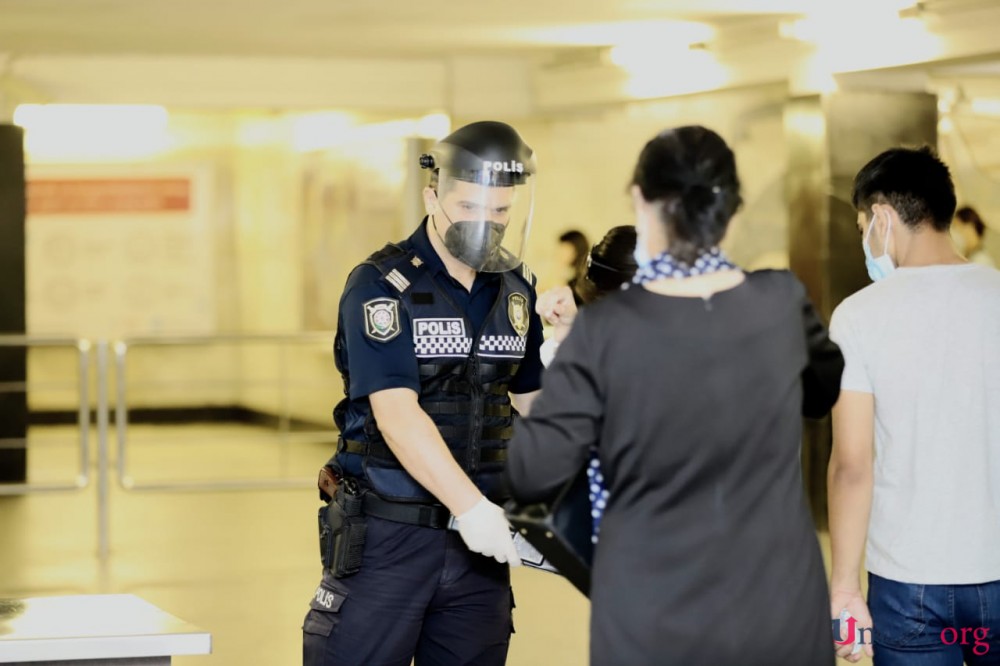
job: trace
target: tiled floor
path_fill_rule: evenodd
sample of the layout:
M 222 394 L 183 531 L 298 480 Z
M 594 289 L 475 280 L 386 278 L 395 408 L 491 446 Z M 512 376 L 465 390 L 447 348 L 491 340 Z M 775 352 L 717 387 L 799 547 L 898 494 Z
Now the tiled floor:
M 315 529 L 317 498 L 310 481 L 297 490 L 222 491 L 204 492 L 126 491 L 111 485 L 111 558 L 103 571 L 97 559 L 96 494 L 93 487 L 79 493 L 37 494 L 20 497 L 0 497 L 0 597 L 116 592 L 136 594 L 171 613 L 213 633 L 213 656 L 175 658 L 177 666 L 194 666 L 198 664 L 292 666 L 301 663 L 301 621 L 320 574 Z M 128 468 L 137 481 L 278 476 L 311 478 L 328 455 L 328 445 L 294 443 L 282 454 L 267 430 L 234 426 L 196 426 L 160 429 L 133 427 Z M 562 578 L 542 572 L 521 569 L 514 571 L 516 633 L 510 653 L 509 666 L 586 665 L 588 603 Z M 73 475 L 72 429 L 46 428 L 33 431 L 30 458 L 32 478 L 39 482 Z

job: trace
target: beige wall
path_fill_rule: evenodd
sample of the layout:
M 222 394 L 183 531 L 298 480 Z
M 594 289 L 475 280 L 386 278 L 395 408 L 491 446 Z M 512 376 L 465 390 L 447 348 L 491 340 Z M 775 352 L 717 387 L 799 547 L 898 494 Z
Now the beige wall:
M 297 153 L 287 116 L 223 113 L 175 113 L 170 116 L 175 148 L 144 163 L 145 170 L 192 169 L 206 176 L 204 207 L 211 258 L 204 288 L 212 304 L 211 333 L 286 333 L 334 329 L 336 305 L 349 269 L 387 241 L 405 237 L 419 220 L 403 218 L 414 208 L 402 200 L 421 187 L 427 175 L 412 166 L 413 147 L 391 132 L 363 131 L 329 149 Z M 626 189 L 637 154 L 647 140 L 664 128 L 697 122 L 719 131 L 736 152 L 745 201 L 723 244 L 732 257 L 747 268 L 787 266 L 787 221 L 782 188 L 785 157 L 782 123 L 783 85 L 762 87 L 605 107 L 538 118 L 508 117 L 538 153 L 539 171 L 535 216 L 526 258 L 545 288 L 559 283 L 559 267 L 553 264 L 556 239 L 563 230 L 579 227 L 595 242 L 611 226 L 632 222 Z M 133 351 L 130 382 L 146 384 L 129 393 L 134 405 L 238 404 L 327 424 L 330 410 L 342 392 L 331 357 L 332 339 L 279 351 L 274 345 Z M 977 206 L 993 227 L 988 246 L 1000 260 L 1000 189 L 994 187 L 1000 168 L 994 156 L 1000 123 L 954 112 L 955 131 L 941 134 L 941 151 L 953 168 L 962 201 Z M 32 352 L 31 380 L 70 379 L 73 367 L 67 354 Z M 36 391 L 31 399 L 34 408 L 64 408 L 71 403 L 68 392 Z M 126 334 L 183 333 L 166 318 L 156 330 L 102 331 L 111 338 Z M 263 383 L 283 377 L 291 381 L 288 392 Z M 28 310 L 50 307 L 31 292 Z M 86 321 L 68 333 L 88 334 Z M 225 379 L 242 380 L 243 385 L 217 386 Z M 454 127 L 481 116 L 454 118 Z M 149 386 L 162 380 L 172 386 Z M 31 330 L 39 334 L 63 332 Z
M 1000 118 L 976 116 L 969 111 L 960 108 L 952 112 L 949 124 L 944 124 L 945 131 L 939 131 L 939 147 L 942 156 L 949 165 L 956 182 L 959 206 L 970 205 L 979 212 L 988 228 L 985 237 L 985 248 L 996 264 L 1000 267 L 1000 158 Z
M 64 164 L 55 159 L 35 160 L 28 168 L 39 174 L 104 175 L 200 173 L 205 183 L 198 205 L 206 229 L 197 239 L 206 244 L 210 260 L 195 276 L 183 263 L 169 268 L 177 279 L 196 280 L 212 308 L 198 327 L 190 324 L 188 301 L 171 300 L 169 291 L 143 291 L 146 298 L 163 300 L 149 305 L 158 314 L 154 322 L 143 320 L 129 325 L 129 303 L 113 300 L 104 314 L 75 299 L 71 313 L 42 289 L 28 290 L 29 332 L 35 335 L 65 335 L 112 340 L 152 335 L 225 334 L 287 334 L 334 327 L 336 304 L 349 269 L 390 238 L 398 238 L 405 228 L 401 221 L 404 143 L 369 132 L 332 150 L 303 153 L 296 150 L 290 117 L 231 113 L 173 113 L 169 124 L 173 147 L 138 164 L 111 160 L 95 164 Z M 136 344 L 128 354 L 128 396 L 130 406 L 178 406 L 239 405 L 328 424 L 330 408 L 341 386 L 332 362 L 331 341 L 287 344 L 267 342 L 163 347 Z M 30 392 L 33 410 L 71 409 L 76 366 L 71 354 L 41 349 L 29 354 L 29 379 L 40 388 Z M 78 268 L 82 279 L 96 288 L 128 282 L 130 256 L 101 254 L 104 264 L 84 263 Z M 125 215 L 114 219 L 90 218 L 73 230 L 75 240 L 83 239 L 100 249 L 91 239 L 114 239 L 135 220 Z M 28 271 L 39 285 L 54 269 L 44 243 L 28 244 Z M 28 219 L 28 235 L 37 239 L 52 226 L 50 219 Z M 332 190 L 333 205 L 324 202 L 325 190 Z M 159 219 L 143 220 L 154 232 Z M 44 325 L 58 320 L 58 331 Z
M 285 154 L 278 148 L 243 162 L 244 178 L 239 179 L 237 201 L 241 207 L 238 239 L 243 331 L 268 331 L 333 330 L 336 326 L 336 310 L 349 270 L 387 242 L 408 234 L 410 226 L 402 218 L 405 177 L 406 140 L 376 132 L 364 132 L 358 140 L 347 141 L 335 148 L 303 154 Z M 295 345 L 284 350 L 250 350 L 241 357 L 244 373 L 268 367 L 275 376 L 285 373 L 291 387 L 287 393 L 277 394 L 273 387 L 245 387 L 239 396 L 242 405 L 269 413 L 286 413 L 295 418 L 322 424 L 331 424 L 330 411 L 344 391 L 332 359 L 332 336 L 326 343 Z
M 181 175 L 191 177 L 195 185 L 191 215 L 135 215 L 55 217 L 29 216 L 27 223 L 28 322 L 30 335 L 67 335 L 97 339 L 116 339 L 132 335 L 210 333 L 219 330 L 235 330 L 239 325 L 236 298 L 232 187 L 237 152 L 234 147 L 236 119 L 215 114 L 172 114 L 170 121 L 171 149 L 144 159 L 108 159 L 86 163 L 50 157 L 28 157 L 28 178 L 49 176 L 102 177 Z M 138 404 L 189 404 L 192 393 L 207 404 L 232 404 L 239 387 L 205 387 L 203 383 L 231 373 L 232 355 L 201 351 L 193 355 L 178 351 L 135 354 L 131 376 L 143 384 L 130 393 Z M 76 367 L 66 354 L 38 348 L 29 354 L 29 382 L 47 387 L 51 382 L 72 383 Z M 73 401 L 67 390 L 46 390 L 33 390 L 29 398 L 32 409 L 64 409 Z M 70 308 L 52 296 L 59 293 L 58 280 L 72 274 L 78 286 Z M 183 281 L 186 296 L 201 292 L 202 308 L 191 308 L 190 298 L 177 299 L 171 285 Z M 172 233 L 185 258 L 170 263 L 171 253 L 155 246 L 170 241 Z M 163 261 L 150 270 L 135 253 L 145 243 L 152 261 Z M 60 246 L 75 248 L 68 256 L 69 266 L 58 266 Z M 202 384 L 200 390 L 176 385 L 178 378 L 190 378 Z M 97 309 L 87 295 L 106 292 Z M 140 318 L 132 316 L 137 309 L 150 314 Z M 159 388 L 149 386 L 153 381 L 169 384 Z M 129 299 L 115 298 L 117 289 Z M 150 282 L 157 282 L 159 288 L 149 289 Z
M 782 87 L 764 87 L 751 90 L 698 95 L 665 101 L 639 102 L 574 116 L 555 117 L 543 122 L 516 123 L 540 156 L 536 211 L 526 260 L 538 275 L 542 288 L 559 284 L 559 267 L 554 265 L 554 247 L 559 234 L 570 228 L 580 228 L 594 243 L 611 227 L 634 222 L 626 191 L 637 156 L 646 142 L 665 128 L 700 123 L 720 133 L 735 150 L 746 203 L 732 224 L 724 245 L 736 261 L 748 266 L 787 265 L 786 220 L 781 182 L 785 164 L 781 108 L 786 93 Z

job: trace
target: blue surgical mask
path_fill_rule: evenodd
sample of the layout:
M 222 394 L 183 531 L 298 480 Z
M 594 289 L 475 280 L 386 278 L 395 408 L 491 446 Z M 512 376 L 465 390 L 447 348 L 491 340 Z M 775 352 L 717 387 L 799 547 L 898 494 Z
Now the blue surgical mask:
M 880 280 L 886 277 L 897 268 L 887 253 L 889 241 L 891 236 L 892 224 L 890 219 L 884 247 L 884 253 L 877 258 L 873 257 L 869 244 L 869 240 L 875 221 L 875 215 L 873 214 L 871 222 L 863 240 L 863 248 L 865 256 L 866 267 L 869 275 L 873 282 Z

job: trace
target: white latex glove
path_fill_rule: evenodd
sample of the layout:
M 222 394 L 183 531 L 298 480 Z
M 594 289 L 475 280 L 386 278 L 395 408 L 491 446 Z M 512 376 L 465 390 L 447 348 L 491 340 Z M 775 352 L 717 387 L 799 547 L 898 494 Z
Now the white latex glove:
M 550 338 L 544 341 L 540 348 L 539 353 L 544 369 L 550 366 L 554 360 L 559 343 L 555 338 Z
M 469 511 L 456 518 L 458 530 L 464 542 L 471 551 L 493 558 L 502 563 L 506 562 L 513 566 L 521 566 L 521 560 L 513 543 L 510 527 L 502 508 L 483 497 Z

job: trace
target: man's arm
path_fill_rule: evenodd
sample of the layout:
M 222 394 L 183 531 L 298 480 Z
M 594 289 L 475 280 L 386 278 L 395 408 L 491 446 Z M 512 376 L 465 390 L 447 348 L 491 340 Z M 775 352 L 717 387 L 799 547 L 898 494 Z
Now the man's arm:
M 831 542 L 831 618 L 838 618 L 845 609 L 857 621 L 855 638 L 862 637 L 859 643 L 852 641 L 848 628 L 841 626 L 840 635 L 835 636 L 836 655 L 856 664 L 864 655 L 873 656 L 873 646 L 870 639 L 873 620 L 861 590 L 861 567 L 867 535 L 873 492 L 873 458 L 874 396 L 867 392 L 844 390 L 833 410 L 833 448 L 828 473 L 828 507 Z M 870 640 L 863 640 L 866 632 Z
M 853 325 L 852 307 L 845 300 L 832 315 L 829 335 L 843 353 L 844 364 L 839 397 L 833 409 L 833 444 L 828 473 L 828 509 L 832 552 L 831 599 L 831 618 L 838 619 L 844 610 L 856 619 L 859 630 L 871 637 L 872 618 L 861 591 L 861 570 L 872 502 L 874 479 L 874 392 L 865 358 L 863 330 Z M 852 644 L 848 635 L 835 637 L 837 655 L 851 662 L 858 662 L 864 654 L 874 655 L 870 640 Z M 845 627 L 841 627 L 841 634 L 848 633 Z
M 372 393 L 369 398 L 380 432 L 402 466 L 412 477 L 444 504 L 457 519 L 458 531 L 469 549 L 513 566 L 518 566 L 522 563 L 514 545 L 503 509 L 486 499 L 457 463 L 433 422 L 419 405 L 417 392 L 406 388 L 393 388 Z
M 373 412 L 381 434 L 403 467 L 412 477 L 432 494 L 456 516 L 464 514 L 480 500 L 482 494 L 457 463 L 432 420 L 419 405 L 417 392 L 406 388 L 393 388 L 372 393 L 369 397 Z
M 874 478 L 874 399 L 873 394 L 855 391 L 843 391 L 833 410 L 833 447 L 828 472 L 828 496 L 832 557 L 831 591 L 859 591 L 861 568 L 872 502 Z
M 532 310 L 529 315 L 529 327 L 525 344 L 525 354 L 508 388 L 509 392 L 512 396 L 528 396 L 537 393 L 541 387 L 541 378 L 544 368 L 540 354 L 540 349 L 544 341 L 542 322 L 537 313 Z M 517 397 L 514 403 L 515 407 L 522 416 L 526 415 L 531 403 L 530 398 L 526 403 Z M 522 405 L 527 409 L 522 411 Z

